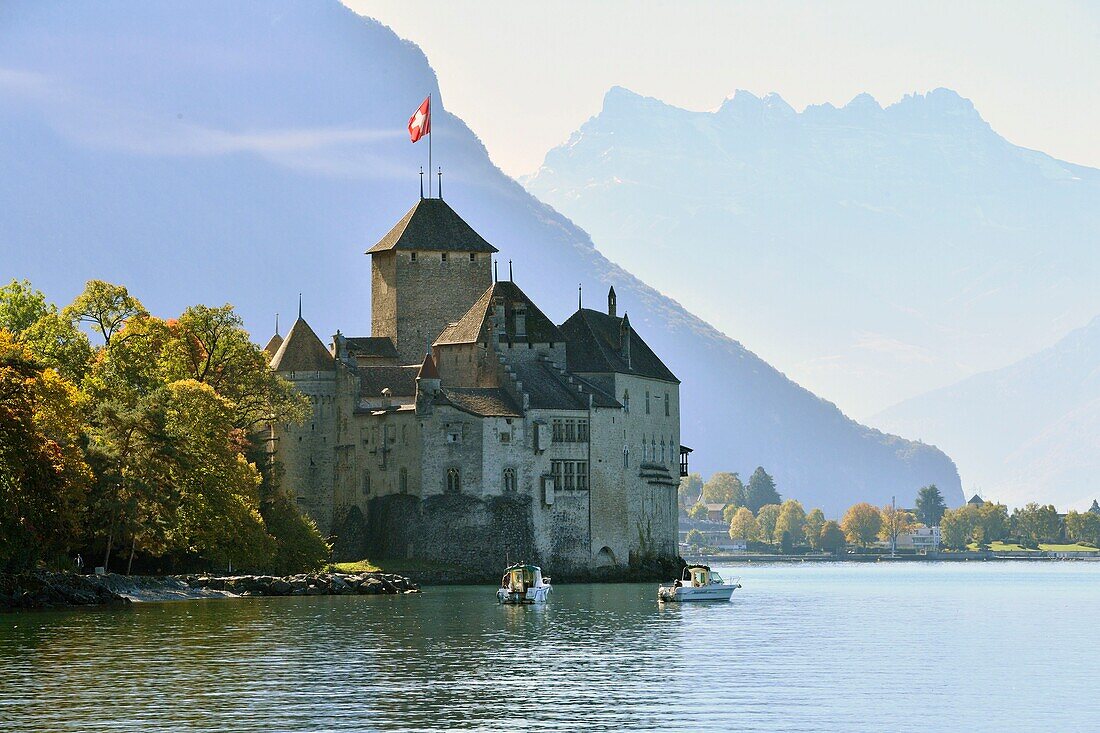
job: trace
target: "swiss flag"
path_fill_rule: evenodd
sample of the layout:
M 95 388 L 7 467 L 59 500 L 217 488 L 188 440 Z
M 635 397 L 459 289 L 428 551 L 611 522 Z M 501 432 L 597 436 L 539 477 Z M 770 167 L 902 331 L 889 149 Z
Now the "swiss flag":
M 415 143 L 423 136 L 430 134 L 431 128 L 430 95 L 423 102 L 416 111 L 409 121 L 408 126 L 411 142 Z

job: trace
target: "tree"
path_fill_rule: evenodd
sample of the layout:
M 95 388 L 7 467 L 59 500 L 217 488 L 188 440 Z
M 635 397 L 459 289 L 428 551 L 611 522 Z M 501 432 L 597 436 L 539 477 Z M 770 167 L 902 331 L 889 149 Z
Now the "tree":
M 822 525 L 819 536 L 818 545 L 822 550 L 830 552 L 836 552 L 844 546 L 845 542 L 845 534 L 838 524 L 832 520 L 828 520 Z
M 864 547 L 870 545 L 877 537 L 882 525 L 882 518 L 878 509 L 870 504 L 864 502 L 856 504 L 849 508 L 840 525 L 844 532 L 848 542 Z
M 935 484 L 931 484 L 920 489 L 915 503 L 916 519 L 927 527 L 934 527 L 938 525 L 946 507 L 942 494 Z
M 896 547 L 897 538 L 901 535 L 911 531 L 915 523 L 913 515 L 906 510 L 892 506 L 885 506 L 880 510 L 881 524 L 878 537 Z
M 756 515 L 760 540 L 767 543 L 771 543 L 774 539 L 776 526 L 781 508 L 779 504 L 770 504 L 762 507 Z
M 91 350 L 87 337 L 68 320 L 61 317 L 55 305 L 47 302 L 44 295 L 25 280 L 21 282 L 13 280 L 9 285 L 0 288 L 0 327 L 10 331 L 15 340 L 25 345 L 40 364 L 57 370 L 63 377 L 77 384 L 86 371 L 91 354 Z
M 702 476 L 698 473 L 692 473 L 687 476 L 681 478 L 678 493 L 679 505 L 685 510 L 699 501 L 702 493 L 703 483 Z
M 698 521 L 706 520 L 708 517 L 708 513 L 706 505 L 701 502 L 694 505 L 688 512 L 689 518 Z
M 724 472 L 715 472 L 704 485 L 702 489 L 702 501 L 706 503 L 731 504 L 742 507 L 745 503 L 744 487 L 736 473 Z
M 753 512 L 758 514 L 761 508 L 769 504 L 779 504 L 781 500 L 773 478 L 761 467 L 757 467 L 750 479 L 746 492 L 746 499 L 745 503 Z
M 731 503 L 723 507 L 723 521 L 728 524 L 732 521 L 733 518 L 739 510 L 744 507 Z
M 1011 520 L 1013 531 L 1019 537 L 1029 539 L 1032 543 L 1053 542 L 1058 540 L 1061 533 L 1061 524 L 1056 511 L 1052 505 L 1042 506 L 1032 501 L 1022 508 L 1014 510 Z
M 1075 542 L 1084 542 L 1096 546 L 1100 546 L 1100 514 L 1089 511 L 1082 513 L 1071 511 L 1065 516 L 1066 537 Z
M 697 529 L 690 529 L 685 536 L 685 542 L 690 548 L 699 549 L 705 546 L 705 535 Z
M 747 541 L 753 541 L 757 539 L 759 535 L 759 530 L 757 521 L 750 510 L 746 507 L 739 507 L 730 522 L 729 534 L 732 539 L 744 539 Z
M 982 506 L 969 509 L 977 513 L 976 522 L 981 529 L 983 542 L 992 542 L 1004 540 L 1010 535 L 1011 525 L 1006 505 L 986 501 Z
M 826 521 L 822 509 L 816 508 L 807 514 L 806 519 L 806 527 L 805 532 L 807 540 L 812 548 L 816 550 L 822 549 L 820 545 L 822 529 Z
M 46 369 L 5 329 L 0 329 L 0 570 L 27 569 L 40 560 L 52 560 L 68 551 L 77 537 L 87 488 L 92 477 L 81 448 L 82 398 L 76 387 L 50 369 Z
M 269 358 L 261 348 L 252 343 L 241 319 L 230 304 L 217 308 L 199 305 L 187 308 L 178 320 L 168 323 L 169 335 L 163 350 L 163 365 L 166 381 L 190 380 L 210 385 L 230 405 L 235 426 L 249 431 L 264 423 L 300 421 L 307 414 L 308 402 L 291 384 L 269 368 Z
M 941 535 L 941 540 L 946 549 L 957 550 L 962 550 L 966 548 L 971 539 L 976 518 L 976 514 L 967 507 L 962 507 L 958 509 L 946 509 L 940 521 Z
M 776 543 L 785 544 L 791 546 L 799 544 L 805 541 L 806 520 L 806 514 L 800 502 L 790 499 L 781 505 L 773 535 Z
M 130 295 L 125 287 L 98 280 L 91 280 L 86 283 L 85 289 L 63 312 L 64 317 L 73 322 L 86 323 L 103 338 L 105 346 L 110 347 L 112 339 L 123 327 L 127 321 L 136 316 L 147 315 L 145 308 L 137 299 Z

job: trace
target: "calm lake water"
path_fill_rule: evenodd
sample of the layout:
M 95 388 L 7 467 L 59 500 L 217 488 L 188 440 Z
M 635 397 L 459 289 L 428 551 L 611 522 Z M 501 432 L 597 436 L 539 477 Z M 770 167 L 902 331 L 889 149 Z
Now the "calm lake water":
M 730 604 L 657 607 L 654 584 L 558 586 L 548 608 L 498 607 L 490 587 L 428 588 L 421 596 L 246 599 L 136 605 L 126 610 L 0 614 L 0 729 L 7 731 L 173 731 L 496 730 L 527 725 L 540 730 L 646 730 L 673 727 L 688 731 L 1065 731 L 1100 730 L 1100 563 L 987 564 L 757 566 L 722 570 L 744 583 Z

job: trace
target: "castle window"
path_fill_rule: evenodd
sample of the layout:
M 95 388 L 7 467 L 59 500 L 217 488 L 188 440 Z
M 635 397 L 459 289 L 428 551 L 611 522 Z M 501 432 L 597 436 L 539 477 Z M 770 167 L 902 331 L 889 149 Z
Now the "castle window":
M 459 469 L 453 467 L 448 469 L 447 468 L 446 481 L 446 488 L 448 493 L 456 494 L 461 492 L 461 481 Z
M 666 444 L 664 438 L 662 438 L 661 449 L 661 463 L 666 463 Z
M 653 461 L 656 462 L 657 459 L 655 436 L 651 436 L 651 456 Z
M 576 442 L 576 422 L 572 419 L 565 419 L 564 424 L 565 431 L 564 441 L 569 443 Z
M 624 469 L 629 468 L 629 447 L 624 445 L 623 456 L 623 465 Z
M 371 491 L 371 476 L 369 471 L 365 471 L 363 475 L 362 486 L 362 494 L 365 496 L 370 495 Z
M 648 416 L 650 413 L 650 392 L 647 388 L 645 395 L 645 411 Z
M 408 473 L 407 468 L 403 467 L 399 471 L 399 489 L 400 493 L 405 494 L 408 492 Z
M 576 488 L 581 491 L 587 491 L 589 487 L 588 464 L 586 461 L 578 461 L 576 464 Z
M 665 416 L 668 417 L 670 416 L 670 403 L 669 394 L 667 391 L 664 398 L 665 400 L 664 404 L 665 410 Z
M 643 462 L 647 461 L 649 457 L 648 454 L 648 450 L 647 443 L 643 434 L 641 442 L 642 446 L 643 453 L 642 460 Z
M 624 389 L 623 396 L 623 407 L 625 413 L 629 413 L 630 399 L 629 390 Z
M 447 262 L 448 260 L 448 253 L 445 252 L 441 254 L 441 262 Z
M 554 478 L 555 486 L 560 487 L 562 486 L 562 461 L 551 461 L 551 476 Z
M 499 436 L 500 442 L 504 444 L 509 444 L 511 437 L 511 433 L 507 431 L 500 431 Z
M 511 468 L 504 469 L 502 478 L 503 488 L 504 492 L 508 493 L 515 492 L 516 488 L 516 481 L 515 470 Z
M 416 262 L 417 260 L 417 252 L 414 251 L 410 253 L 410 258 L 411 262 Z
M 574 477 L 574 469 L 575 465 L 573 461 L 564 461 L 563 482 L 562 488 L 566 490 L 571 490 L 575 488 Z
M 447 435 L 447 443 L 461 443 L 462 432 L 460 427 L 455 427 L 451 428 L 448 428 Z
M 476 253 L 469 253 L 469 258 L 471 262 L 475 262 L 477 257 Z
M 565 442 L 564 433 L 563 421 L 559 418 L 552 419 L 552 442 L 557 443 Z
M 589 423 L 587 419 L 579 419 L 577 422 L 577 442 L 589 442 Z

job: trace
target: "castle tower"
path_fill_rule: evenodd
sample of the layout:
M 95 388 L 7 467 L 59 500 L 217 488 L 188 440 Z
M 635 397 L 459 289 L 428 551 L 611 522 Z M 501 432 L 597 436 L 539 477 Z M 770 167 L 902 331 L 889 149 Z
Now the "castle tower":
M 372 261 L 372 337 L 389 338 L 395 344 L 400 364 L 415 364 L 421 361 L 426 344 L 431 343 L 450 323 L 459 320 L 492 283 L 491 257 L 497 250 L 477 233 L 441 198 L 422 199 L 368 252 Z

